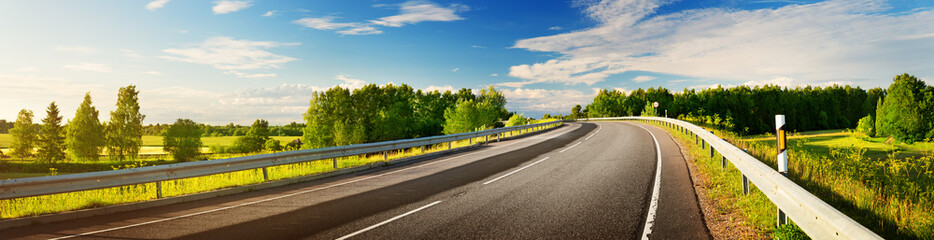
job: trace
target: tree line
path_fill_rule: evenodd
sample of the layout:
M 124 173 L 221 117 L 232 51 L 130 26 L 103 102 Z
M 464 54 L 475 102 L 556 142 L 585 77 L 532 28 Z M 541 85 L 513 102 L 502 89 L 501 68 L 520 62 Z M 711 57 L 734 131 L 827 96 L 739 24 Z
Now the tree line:
M 252 126 L 247 126 L 231 123 L 226 125 L 218 126 L 199 123 L 197 125 L 200 129 L 202 133 L 201 137 L 216 137 L 239 136 L 245 136 Z M 288 124 L 280 126 L 269 126 L 269 131 L 271 136 L 302 136 L 305 125 L 304 123 L 299 123 L 293 122 Z M 162 135 L 172 124 L 158 124 L 150 124 L 143 127 L 144 135 Z
M 37 161 L 52 163 L 63 160 L 67 157 L 79 160 L 98 160 L 102 152 L 105 148 L 112 157 L 121 160 L 134 158 L 138 155 L 142 140 L 142 122 L 145 116 L 139 113 L 138 93 L 134 85 L 119 89 L 116 109 L 110 113 L 111 118 L 109 122 L 99 122 L 99 112 L 92 104 L 90 93 L 86 93 L 83 101 L 77 110 L 75 117 L 68 124 L 63 124 L 59 108 L 53 100 L 46 110 L 46 115 L 37 126 L 33 122 L 34 114 L 32 110 L 23 109 L 19 112 L 13 127 L 10 131 L 12 138 L 10 149 L 13 157 L 22 159 L 35 156 Z
M 835 85 L 826 87 L 797 87 L 793 89 L 772 85 L 751 87 L 743 86 L 728 88 L 719 87 L 700 90 L 688 89 L 675 93 L 661 87 L 635 90 L 628 95 L 621 91 L 605 89 L 598 92 L 592 103 L 583 108 L 579 105 L 572 107 L 569 118 L 630 116 L 639 116 L 650 110 L 656 110 L 649 104 L 658 101 L 657 115 L 673 117 L 704 122 L 741 134 L 756 134 L 774 132 L 774 115 L 786 114 L 787 126 L 792 131 L 856 128 L 862 118 L 879 119 L 873 122 L 874 128 L 873 136 L 891 136 L 901 141 L 912 142 L 934 137 L 934 90 L 922 81 L 908 74 L 903 74 L 895 77 L 888 89 L 876 88 L 866 90 L 856 87 Z
M 505 108 L 506 100 L 502 94 L 491 86 L 480 91 L 479 95 L 475 95 L 472 90 L 465 88 L 455 92 L 447 91 L 443 92 L 415 90 L 410 86 L 403 84 L 398 86 L 391 84 L 381 86 L 370 84 L 352 91 L 338 86 L 321 92 L 314 93 L 309 108 L 304 115 L 306 125 L 302 139 L 303 148 L 315 148 L 421 137 L 466 132 L 498 126 L 500 120 L 508 118 L 509 114 Z

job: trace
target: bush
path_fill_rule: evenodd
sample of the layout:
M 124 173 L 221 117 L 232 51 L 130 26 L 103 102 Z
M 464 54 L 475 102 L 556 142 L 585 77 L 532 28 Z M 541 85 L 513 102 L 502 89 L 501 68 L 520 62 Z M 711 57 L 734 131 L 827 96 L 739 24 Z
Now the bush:
M 860 133 L 864 134 L 868 136 L 874 136 L 875 134 L 874 124 L 873 117 L 870 115 L 866 115 L 868 116 L 862 118 L 858 121 L 858 125 L 856 129 L 857 132 Z
M 201 137 L 202 133 L 198 124 L 189 119 L 179 119 L 173 124 L 167 128 L 164 134 L 163 141 L 164 145 L 163 150 L 171 154 L 175 160 L 184 161 L 188 161 L 199 155 L 201 150 L 202 144 Z
M 516 126 L 525 125 L 529 123 L 527 118 L 522 114 L 515 114 L 510 117 L 505 125 L 507 127 L 512 126 Z
M 280 141 L 275 139 L 269 138 L 271 139 L 266 140 L 265 144 L 265 148 L 270 151 L 275 152 L 281 151 L 283 150 L 283 146 L 282 146 Z

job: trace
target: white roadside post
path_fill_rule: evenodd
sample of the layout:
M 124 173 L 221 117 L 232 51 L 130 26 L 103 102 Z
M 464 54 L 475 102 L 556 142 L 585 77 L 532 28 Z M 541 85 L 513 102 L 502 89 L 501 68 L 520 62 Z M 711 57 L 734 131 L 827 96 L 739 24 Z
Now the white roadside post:
M 777 162 L 778 172 L 784 176 L 788 177 L 787 157 L 786 146 L 785 119 L 785 115 L 775 115 L 776 130 L 776 134 Z M 777 209 L 777 215 L 778 219 L 777 221 L 778 227 L 787 223 L 787 217 L 781 209 Z

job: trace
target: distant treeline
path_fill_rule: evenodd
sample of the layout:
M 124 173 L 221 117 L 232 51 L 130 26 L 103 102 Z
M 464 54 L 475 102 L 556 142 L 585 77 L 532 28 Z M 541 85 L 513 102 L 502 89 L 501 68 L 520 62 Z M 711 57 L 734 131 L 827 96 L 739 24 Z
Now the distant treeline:
M 316 92 L 310 102 L 310 107 L 304 115 L 306 126 L 303 139 L 303 148 L 314 148 L 430 136 L 470 131 L 497 126 L 500 120 L 508 119 L 509 115 L 504 106 L 506 102 L 505 97 L 492 87 L 481 90 L 479 96 L 474 94 L 472 90 L 464 88 L 456 92 L 447 91 L 443 93 L 436 91 L 427 92 L 415 89 L 404 84 L 397 86 L 390 84 L 379 86 L 371 84 L 352 91 L 338 86 L 322 92 Z
M 592 103 L 583 108 L 578 105 L 573 108 L 569 118 L 631 116 L 640 116 L 654 102 L 659 102 L 657 115 L 671 117 L 703 122 L 742 134 L 755 134 L 774 132 L 774 115 L 785 114 L 788 128 L 793 131 L 804 131 L 833 129 L 856 128 L 861 119 L 868 117 L 871 126 L 876 118 L 878 106 L 886 106 L 878 113 L 883 117 L 875 125 L 878 130 L 869 135 L 892 136 L 901 141 L 912 142 L 934 137 L 934 87 L 926 86 L 923 81 L 907 74 L 896 76 L 887 91 L 881 88 L 865 90 L 857 87 L 832 85 L 828 87 L 797 87 L 793 89 L 772 85 L 751 87 L 743 86 L 728 88 L 719 87 L 700 90 L 686 89 L 676 94 L 664 88 L 637 89 L 628 96 L 620 91 L 603 89 L 595 97 Z
M 252 126 L 244 126 L 232 123 L 222 126 L 215 126 L 204 124 L 198 124 L 203 137 L 241 136 L 245 136 Z M 281 126 L 269 126 L 269 132 L 271 136 L 302 136 L 305 125 L 306 124 L 293 122 L 289 124 Z M 143 127 L 143 131 L 144 135 L 163 135 L 167 128 L 171 126 L 170 124 L 150 124 Z
M 0 134 L 4 134 L 9 133 L 9 130 L 13 128 L 14 124 L 14 122 L 8 122 L 8 121 L 4 119 L 0 119 Z

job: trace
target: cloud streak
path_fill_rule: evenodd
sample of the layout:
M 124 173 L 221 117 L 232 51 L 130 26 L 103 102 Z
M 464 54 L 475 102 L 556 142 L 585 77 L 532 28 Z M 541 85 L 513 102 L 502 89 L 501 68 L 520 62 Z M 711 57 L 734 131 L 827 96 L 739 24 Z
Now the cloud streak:
M 812 4 L 794 4 L 774 9 L 743 10 L 727 9 L 700 9 L 655 15 L 656 10 L 669 1 L 641 0 L 606 0 L 587 4 L 583 12 L 598 24 L 591 28 L 562 34 L 519 40 L 513 47 L 531 51 L 560 53 L 559 57 L 540 63 L 511 66 L 509 75 L 523 80 L 502 85 L 519 86 L 534 83 L 593 84 L 602 81 L 611 75 L 631 71 L 646 71 L 701 78 L 743 81 L 788 77 L 807 83 L 819 83 L 847 80 L 884 82 L 895 74 L 908 71 L 918 75 L 934 75 L 934 70 L 929 63 L 934 61 L 934 29 L 930 24 L 934 19 L 934 10 L 923 9 L 900 13 L 888 13 L 885 2 L 871 0 L 857 1 L 845 1 L 835 0 Z
M 239 1 L 223 0 L 221 1 L 216 1 L 214 6 L 213 6 L 212 10 L 215 15 L 231 13 L 236 12 L 249 7 L 253 5 L 251 1 Z
M 189 48 L 172 48 L 163 50 L 163 52 L 171 55 L 160 56 L 160 58 L 175 61 L 209 65 L 222 70 L 243 70 L 276 69 L 281 68 L 281 65 L 287 63 L 298 60 L 295 58 L 280 55 L 267 51 L 267 49 L 278 47 L 300 45 L 297 43 L 286 43 L 270 41 L 261 41 L 239 40 L 228 37 L 212 37 L 195 47 Z
M 453 4 L 448 7 L 443 7 L 437 4 L 426 1 L 414 0 L 399 4 L 400 14 L 389 16 L 363 22 L 334 22 L 335 18 L 331 16 L 325 17 L 308 17 L 293 21 L 293 23 L 319 30 L 331 30 L 343 35 L 365 35 L 380 34 L 384 32 L 376 27 L 378 26 L 389 27 L 400 27 L 428 21 L 443 22 L 461 20 L 465 19 L 455 13 L 470 10 L 467 6 L 463 5 Z M 373 7 L 385 7 L 390 5 L 380 4 Z

